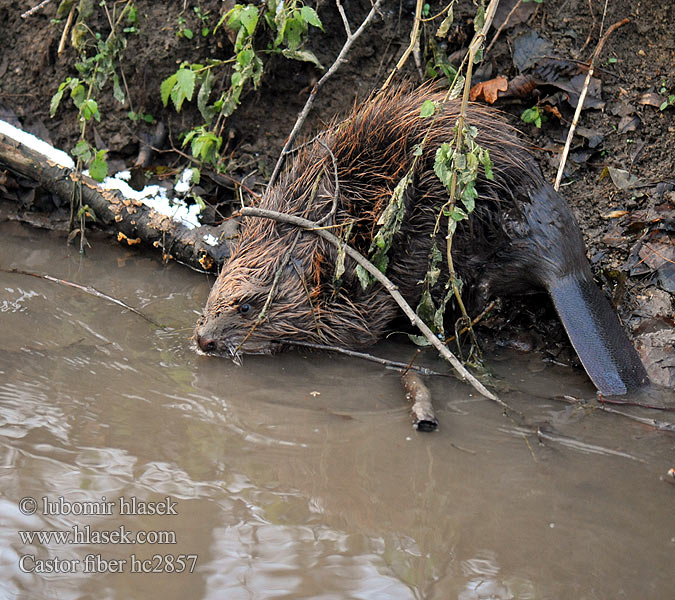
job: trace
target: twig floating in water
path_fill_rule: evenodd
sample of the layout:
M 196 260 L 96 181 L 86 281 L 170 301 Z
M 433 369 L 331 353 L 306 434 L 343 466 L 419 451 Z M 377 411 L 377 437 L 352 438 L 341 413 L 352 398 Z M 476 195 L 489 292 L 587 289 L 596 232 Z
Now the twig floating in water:
M 158 327 L 163 328 L 160 324 L 155 321 L 135 308 L 118 299 L 101 292 L 90 286 L 83 285 L 70 281 L 54 277 L 49 275 L 26 271 L 19 269 L 0 269 L 3 272 L 29 276 L 43 279 L 58 284 L 77 289 L 83 292 L 99 298 L 105 299 L 109 302 L 116 304 L 126 309 L 139 316 L 150 323 Z
M 278 344 L 285 344 L 338 353 L 348 356 L 361 359 L 366 360 L 384 365 L 390 368 L 412 370 L 421 374 L 426 375 L 443 376 L 448 377 L 449 373 L 441 373 L 428 368 L 390 360 L 367 353 L 347 349 L 341 347 L 324 344 L 294 340 L 283 340 L 278 340 Z
M 431 394 L 419 375 L 409 371 L 401 376 L 402 385 L 406 393 L 406 398 L 412 402 L 411 409 L 413 420 L 413 426 L 417 431 L 428 432 L 435 431 L 438 427 L 438 422 L 435 415 L 431 399 Z

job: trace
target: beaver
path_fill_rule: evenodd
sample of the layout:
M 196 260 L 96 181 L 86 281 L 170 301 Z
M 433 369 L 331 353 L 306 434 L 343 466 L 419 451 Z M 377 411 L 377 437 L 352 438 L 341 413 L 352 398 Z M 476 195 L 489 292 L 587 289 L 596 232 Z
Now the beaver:
M 466 304 L 477 312 L 492 297 L 546 290 L 590 379 L 603 395 L 621 395 L 647 382 L 646 371 L 605 296 L 594 283 L 579 225 L 563 197 L 548 184 L 515 128 L 493 109 L 470 103 L 466 123 L 477 129 L 476 143 L 489 151 L 492 164 L 492 179 L 480 169 L 475 209 L 468 220 L 458 222 L 450 251 Z M 301 149 L 277 184 L 267 188 L 258 207 L 304 217 L 345 235 L 349 244 L 367 256 L 381 216 L 400 180 L 411 171 L 403 196 L 405 214 L 387 255 L 386 273 L 410 305 L 416 307 L 423 292 L 422 281 L 429 266 L 433 230 L 449 194 L 433 168 L 437 147 L 452 140 L 460 108 L 459 101 L 448 101 L 433 120 L 420 115 L 421 106 L 427 99 L 442 104 L 443 92 L 426 88 L 411 91 L 402 89 L 372 97 L 341 122 L 335 122 Z M 310 232 L 264 218 L 244 217 L 237 240 L 212 289 L 195 330 L 195 340 L 203 352 L 238 357 L 239 353 L 272 353 L 284 346 L 278 341 L 295 340 L 349 347 L 369 346 L 382 337 L 399 314 L 398 305 L 381 285 L 362 286 L 354 262 L 346 256 L 344 272 L 336 279 L 337 248 Z M 430 292 L 438 303 L 444 297 L 444 282 L 438 281 Z M 445 235 L 436 235 L 436 242 L 445 262 Z

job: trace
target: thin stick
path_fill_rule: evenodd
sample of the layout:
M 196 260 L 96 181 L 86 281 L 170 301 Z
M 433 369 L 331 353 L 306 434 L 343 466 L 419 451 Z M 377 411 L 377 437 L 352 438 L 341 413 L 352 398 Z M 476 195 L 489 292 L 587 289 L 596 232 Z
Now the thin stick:
M 599 410 L 627 418 L 645 425 L 664 431 L 675 432 L 675 423 L 642 417 L 607 406 L 603 404 L 589 403 L 580 400 L 571 396 L 556 396 L 555 399 L 561 400 L 569 404 L 593 410 Z
M 337 160 L 334 154 L 328 145 L 322 140 L 319 137 L 317 140 L 320 145 L 324 147 L 331 157 L 334 173 L 334 181 L 335 187 L 333 195 L 333 203 L 330 212 L 316 222 L 317 226 L 327 221 L 332 225 L 332 221 L 331 221 L 337 210 L 339 196 L 340 192 Z
M 328 70 L 314 86 L 305 104 L 296 121 L 280 154 L 269 182 L 268 186 L 272 186 L 276 180 L 281 170 L 286 156 L 298 133 L 305 121 L 320 89 L 345 60 L 345 56 L 349 51 L 352 45 L 365 29 L 372 19 L 379 8 L 383 0 L 377 0 L 364 20 L 357 30 L 351 34 L 346 21 L 345 23 L 347 39 L 336 59 Z M 337 5 L 341 7 L 339 0 L 336 0 Z
M 383 285 L 410 320 L 436 349 L 454 368 L 462 380 L 467 380 L 480 394 L 489 399 L 496 402 L 505 409 L 511 411 L 512 409 L 504 402 L 485 388 L 464 366 L 449 350 L 417 315 L 405 300 L 396 287 L 384 274 L 358 252 L 325 229 L 316 229 L 316 224 L 309 220 L 296 216 L 259 208 L 245 207 L 240 210 L 240 214 L 247 216 L 262 217 L 294 225 L 304 229 L 309 230 L 323 238 L 338 248 L 342 247 L 349 256 L 366 270 L 372 276 Z
M 49 275 L 26 271 L 19 269 L 0 269 L 2 272 L 29 276 L 39 278 L 65 286 L 74 288 L 91 295 L 103 299 L 120 306 L 128 310 L 154 325 L 161 328 L 162 326 L 149 317 L 133 307 L 118 299 L 101 292 L 90 286 L 81 285 L 71 281 L 57 278 Z
M 406 394 L 406 398 L 411 402 L 411 411 L 413 418 L 413 428 L 419 431 L 426 432 L 435 431 L 438 427 L 438 421 L 435 415 L 430 392 L 418 374 L 410 372 L 401 375 L 401 381 Z
M 424 375 L 443 376 L 448 376 L 448 374 L 435 371 L 431 369 L 397 361 L 390 360 L 370 354 L 330 345 L 302 341 L 281 339 L 274 343 L 293 345 L 301 347 L 338 353 L 348 356 L 365 360 L 384 365 L 391 368 L 400 369 L 408 369 Z
M 380 91 L 386 90 L 395 74 L 399 72 L 402 68 L 419 41 L 419 36 L 421 19 L 421 15 L 424 3 L 423 0 L 417 0 L 413 27 L 410 34 L 410 43 L 404 52 L 385 82 L 380 89 Z
M 474 318 L 471 322 L 471 327 L 475 326 L 478 322 L 482 320 L 496 305 L 496 301 L 491 301 L 479 315 Z M 460 336 L 470 330 L 468 327 L 464 327 L 458 332 Z M 456 336 L 452 335 L 444 341 L 448 344 L 455 340 Z
M 21 18 L 25 19 L 32 15 L 41 9 L 48 4 L 52 0 L 44 0 L 41 2 L 36 6 L 21 14 Z
M 57 55 L 61 55 L 65 48 L 67 36 L 73 21 L 76 6 L 74 3 L 70 11 L 63 31 L 60 40 L 57 51 Z
M 592 18 L 592 23 L 590 27 L 588 35 L 586 40 L 579 52 L 579 56 L 586 48 L 591 40 L 594 29 L 597 22 L 592 8 L 592 0 L 588 0 L 588 6 L 590 14 Z
M 575 130 L 577 126 L 591 79 L 595 68 L 595 62 L 599 55 L 608 37 L 617 29 L 630 22 L 630 19 L 626 18 L 610 26 L 601 38 L 591 58 L 588 72 L 579 99 L 571 126 L 570 127 L 563 151 L 554 185 L 554 189 L 558 192 Z

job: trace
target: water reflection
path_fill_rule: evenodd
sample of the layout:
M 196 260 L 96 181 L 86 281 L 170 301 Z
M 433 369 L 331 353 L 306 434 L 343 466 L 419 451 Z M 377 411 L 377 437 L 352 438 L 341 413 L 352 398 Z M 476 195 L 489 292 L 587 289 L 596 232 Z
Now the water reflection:
M 581 442 L 576 446 L 537 440 L 507 421 L 495 407 L 472 396 L 466 387 L 451 380 L 431 382 L 442 430 L 433 436 L 413 433 L 396 374 L 345 358 L 302 353 L 247 359 L 243 368 L 192 352 L 188 344 L 195 313 L 208 292 L 209 282 L 177 267 L 165 268 L 148 258 L 98 242 L 85 262 L 63 250 L 62 242 L 37 233 L 30 243 L 52 245 L 50 251 L 32 252 L 24 264 L 20 250 L 32 234 L 15 226 L 0 225 L 4 266 L 28 268 L 92 285 L 146 311 L 164 327 L 159 329 L 118 307 L 41 280 L 17 281 L 17 275 L 1 274 L 0 324 L 0 596 L 42 598 L 302 598 L 427 599 L 667 597 L 672 590 L 672 488 L 658 480 L 672 459 L 672 440 L 636 424 L 578 412 L 522 393 L 508 397 L 534 422 L 551 421 L 560 435 Z M 142 502 L 174 501 L 177 515 L 127 515 L 22 514 L 17 503 L 24 497 L 82 503 L 135 498 Z M 90 530 L 174 532 L 176 544 L 76 544 L 22 539 L 18 531 L 65 531 L 88 526 Z M 124 572 L 27 573 L 18 568 L 21 555 L 84 561 L 89 554 L 126 562 Z M 197 555 L 194 573 L 133 573 L 131 557 L 147 560 L 154 554 Z M 553 394 L 586 385 L 582 379 L 564 379 L 555 369 L 527 375 L 533 388 Z M 612 450 L 589 455 L 586 446 Z

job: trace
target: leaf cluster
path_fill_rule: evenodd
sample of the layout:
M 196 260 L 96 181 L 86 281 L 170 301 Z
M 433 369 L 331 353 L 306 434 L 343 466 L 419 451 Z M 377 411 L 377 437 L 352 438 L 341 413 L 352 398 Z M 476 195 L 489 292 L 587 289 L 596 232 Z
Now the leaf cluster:
M 136 33 L 138 17 L 135 7 L 131 2 L 127 2 L 119 15 L 113 14 L 110 33 L 104 38 L 101 33 L 92 31 L 86 20 L 94 14 L 95 4 L 92 0 L 80 0 L 76 7 L 78 15 L 71 36 L 71 44 L 78 51 L 79 59 L 74 65 L 79 77 L 67 77 L 59 86 L 50 103 L 50 116 L 54 117 L 67 91 L 77 111 L 80 124 L 80 139 L 72 151 L 73 156 L 78 159 L 78 163 L 88 166 L 91 177 L 101 182 L 108 173 L 105 150 L 98 151 L 86 141 L 86 125 L 93 119 L 100 123 L 101 117 L 97 96 L 105 87 L 108 81 L 112 80 L 112 91 L 114 99 L 123 104 L 127 99 L 120 83 L 119 64 L 127 45 L 127 39 L 122 33 Z M 58 7 L 57 16 L 64 16 L 74 7 L 74 2 L 66 0 Z M 117 26 L 123 23 L 127 25 L 121 32 Z M 101 1 L 100 6 L 107 10 L 105 1 Z
M 239 106 L 242 93 L 251 84 L 255 90 L 259 85 L 264 71 L 263 55 L 280 54 L 290 59 L 311 62 L 321 68 L 319 61 L 312 52 L 303 48 L 311 27 L 323 29 L 322 23 L 314 9 L 297 1 L 268 0 L 261 7 L 256 4 L 237 4 L 224 14 L 213 29 L 213 34 L 223 27 L 233 34 L 233 56 L 225 60 L 210 59 L 207 64 L 183 62 L 177 72 L 162 82 L 160 91 L 162 101 L 165 106 L 171 101 L 176 111 L 180 111 L 185 101 L 192 101 L 197 90 L 197 106 L 205 123 L 185 133 L 183 145 L 191 144 L 192 155 L 197 159 L 217 166 L 222 139 L 221 134 L 224 122 Z M 223 78 L 215 72 L 229 67 L 229 86 L 221 91 L 215 100 L 211 100 L 215 85 Z M 259 48 L 258 39 L 268 38 L 267 48 Z M 206 24 L 206 16 L 200 13 L 199 18 Z M 209 35 L 205 24 L 201 32 Z

